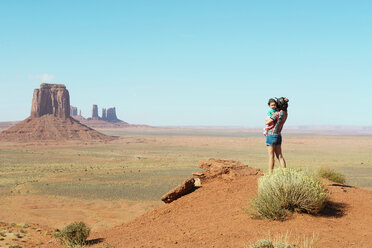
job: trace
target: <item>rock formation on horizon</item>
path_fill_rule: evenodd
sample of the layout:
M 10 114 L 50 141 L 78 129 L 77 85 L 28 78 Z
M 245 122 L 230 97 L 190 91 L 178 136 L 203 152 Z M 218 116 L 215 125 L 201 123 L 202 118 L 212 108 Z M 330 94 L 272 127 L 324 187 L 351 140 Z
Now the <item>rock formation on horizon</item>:
M 94 103 L 92 110 L 92 117 L 89 119 L 94 120 L 101 120 L 109 122 L 123 122 L 123 121 L 117 118 L 116 112 L 116 108 L 115 107 L 107 108 L 109 109 L 103 108 L 102 109 L 102 117 L 99 117 L 98 112 L 98 106 L 95 104 Z
M 40 89 L 35 89 L 33 95 L 32 105 L 31 110 L 31 117 L 40 117 L 47 114 L 51 114 L 57 117 L 66 119 L 70 117 L 70 102 L 69 93 L 64 84 L 49 84 L 43 83 L 40 85 Z
M 106 108 L 102 108 L 102 118 L 101 116 L 102 120 L 107 120 L 107 113 Z
M 70 106 L 70 100 L 69 93 L 64 84 L 48 84 L 42 83 L 39 89 L 34 90 L 30 117 L 19 123 L 0 133 L 0 140 L 6 141 L 17 142 L 51 141 L 55 141 L 59 142 L 67 140 L 90 141 L 97 140 L 102 141 L 106 141 L 114 139 L 113 137 L 105 135 L 81 123 L 70 116 L 70 110 L 73 110 L 73 114 L 77 113 L 77 108 Z
M 94 120 L 98 120 L 99 119 L 98 112 L 98 106 L 94 104 L 92 110 L 92 119 Z
M 119 122 L 122 121 L 118 119 L 116 113 L 116 108 L 114 107 L 110 108 L 108 108 L 107 111 L 107 121 L 112 122 Z
M 78 116 L 78 108 L 73 106 L 71 106 L 70 109 L 70 115 L 73 116 Z

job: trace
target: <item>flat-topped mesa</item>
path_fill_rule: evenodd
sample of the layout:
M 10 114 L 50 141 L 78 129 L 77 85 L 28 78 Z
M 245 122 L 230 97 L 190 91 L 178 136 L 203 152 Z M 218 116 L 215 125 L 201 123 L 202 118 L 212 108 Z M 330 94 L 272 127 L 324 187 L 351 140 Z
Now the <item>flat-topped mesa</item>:
M 41 84 L 40 89 L 35 89 L 34 92 L 31 111 L 31 116 L 6 130 L 2 131 L 0 134 L 0 142 L 17 142 L 21 143 L 28 142 L 47 142 L 51 141 L 56 143 L 71 141 L 78 141 L 87 144 L 86 142 L 97 141 L 109 141 L 117 138 L 102 134 L 91 128 L 82 124 L 78 121 L 70 116 L 70 110 L 74 115 L 78 112 L 76 107 L 70 108 L 70 102 L 69 93 L 64 85 L 50 84 Z
M 43 83 L 40 85 L 40 89 L 35 89 L 33 95 L 32 105 L 31 110 L 31 117 L 40 117 L 47 114 L 53 115 L 56 117 L 65 119 L 70 117 L 70 100 L 69 93 L 65 85 L 61 84 L 49 84 Z

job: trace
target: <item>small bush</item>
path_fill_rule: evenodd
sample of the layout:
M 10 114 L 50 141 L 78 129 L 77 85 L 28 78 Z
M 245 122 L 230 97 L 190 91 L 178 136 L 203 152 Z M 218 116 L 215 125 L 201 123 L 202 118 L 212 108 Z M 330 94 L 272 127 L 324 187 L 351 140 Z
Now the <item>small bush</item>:
M 272 241 L 268 240 L 258 240 L 257 242 L 249 246 L 251 248 L 274 248 L 274 245 Z
M 344 184 L 346 181 L 345 176 L 342 174 L 336 171 L 326 167 L 322 167 L 318 172 L 318 175 L 321 177 L 337 183 Z
M 287 232 L 285 235 L 281 234 L 274 238 L 268 237 L 270 238 L 266 239 L 259 240 L 255 243 L 250 245 L 249 248 L 315 248 L 318 240 L 318 235 L 313 234 L 313 235 L 312 239 L 307 239 L 305 236 L 302 241 L 298 239 L 294 242 L 290 242 L 290 234 Z
M 324 208 L 327 198 L 327 194 L 325 189 L 316 175 L 312 173 L 291 168 L 285 169 L 275 169 L 272 174 L 267 174 L 259 179 L 258 184 L 258 195 L 252 201 L 253 208 L 257 211 L 259 216 L 271 219 L 283 220 L 286 216 L 287 210 L 292 211 L 309 213 L 313 214 L 317 213 Z
M 62 238 L 61 233 L 59 230 L 52 233 L 53 238 L 54 237 L 60 239 Z
M 70 247 L 75 247 L 84 245 L 90 233 L 90 228 L 86 226 L 87 225 L 83 222 L 73 222 L 64 228 L 59 235 L 58 235 L 62 242 L 65 244 Z

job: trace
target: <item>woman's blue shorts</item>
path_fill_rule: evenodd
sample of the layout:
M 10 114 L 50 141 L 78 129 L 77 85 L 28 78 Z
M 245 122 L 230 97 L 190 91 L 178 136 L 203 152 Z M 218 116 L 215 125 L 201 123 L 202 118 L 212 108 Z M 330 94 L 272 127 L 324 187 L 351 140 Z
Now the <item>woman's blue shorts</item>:
M 266 145 L 268 146 L 272 146 L 281 145 L 282 143 L 282 136 L 280 135 L 267 135 L 266 138 Z

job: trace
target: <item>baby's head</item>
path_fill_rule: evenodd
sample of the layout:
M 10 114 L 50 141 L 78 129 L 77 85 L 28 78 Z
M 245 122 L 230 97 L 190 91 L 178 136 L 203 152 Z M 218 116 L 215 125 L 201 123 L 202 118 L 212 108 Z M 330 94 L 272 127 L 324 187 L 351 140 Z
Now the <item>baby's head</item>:
M 272 109 L 275 110 L 277 109 L 277 101 L 275 100 L 276 99 L 270 98 L 268 102 L 268 106 Z

